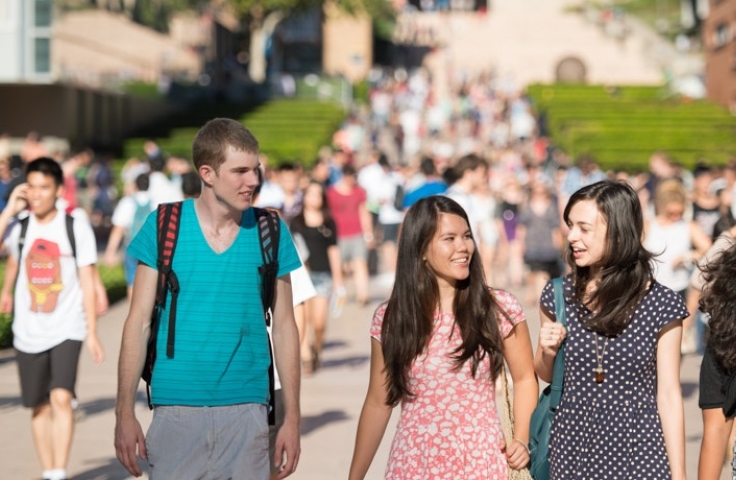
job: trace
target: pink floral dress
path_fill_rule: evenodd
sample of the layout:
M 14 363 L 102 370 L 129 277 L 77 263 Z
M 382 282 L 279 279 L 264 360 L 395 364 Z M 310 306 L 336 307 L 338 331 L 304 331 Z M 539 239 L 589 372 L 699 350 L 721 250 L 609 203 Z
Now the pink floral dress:
M 495 404 L 495 387 L 490 378 L 490 362 L 484 360 L 473 378 L 469 361 L 458 372 L 451 354 L 462 342 L 460 332 L 454 322 L 454 315 L 437 313 L 433 330 L 427 350 L 414 361 L 409 372 L 409 386 L 415 397 L 401 402 L 401 414 L 390 452 L 385 478 L 397 480 L 426 480 L 445 479 L 454 480 L 507 479 L 507 461 L 500 447 L 503 435 Z M 508 313 L 510 320 L 501 317 L 499 328 L 503 339 L 508 336 L 516 324 L 526 320 L 522 307 L 513 295 L 501 290 L 493 290 L 494 294 L 502 309 Z M 386 307 L 384 303 L 374 314 L 370 332 L 371 336 L 380 342 L 381 328 Z

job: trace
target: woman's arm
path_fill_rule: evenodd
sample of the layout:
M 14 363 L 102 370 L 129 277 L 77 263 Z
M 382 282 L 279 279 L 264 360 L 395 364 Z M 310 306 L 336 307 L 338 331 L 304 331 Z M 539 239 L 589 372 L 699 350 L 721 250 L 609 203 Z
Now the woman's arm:
M 537 379 L 534 369 L 532 350 L 529 331 L 526 322 L 519 322 L 504 340 L 504 356 L 507 363 L 513 380 L 514 392 L 514 440 L 511 444 L 506 446 L 506 452 L 509 464 L 513 469 L 520 469 L 527 465 L 530 460 L 528 450 L 530 419 L 536 405 L 539 392 Z
M 665 326 L 659 334 L 657 345 L 657 404 L 673 480 L 680 480 L 686 478 L 685 461 L 684 411 L 680 379 L 680 351 L 682 332 L 682 320 L 677 320 Z
M 722 408 L 702 409 L 703 425 L 703 435 L 700 452 L 698 471 L 698 480 L 720 480 L 723 469 L 724 461 L 726 457 L 729 439 L 733 423 L 733 418 L 727 419 L 724 414 Z
M 560 347 L 566 336 L 566 330 L 561 324 L 556 322 L 553 315 L 540 306 L 540 325 L 539 340 L 536 353 L 534 360 L 534 369 L 539 378 L 548 383 L 552 382 L 555 358 Z
M 362 480 L 365 476 L 380 444 L 393 409 L 386 404 L 387 390 L 384 359 L 381 344 L 375 339 L 371 339 L 371 358 L 369 386 L 365 401 L 360 416 L 353 455 L 349 475 L 349 480 Z

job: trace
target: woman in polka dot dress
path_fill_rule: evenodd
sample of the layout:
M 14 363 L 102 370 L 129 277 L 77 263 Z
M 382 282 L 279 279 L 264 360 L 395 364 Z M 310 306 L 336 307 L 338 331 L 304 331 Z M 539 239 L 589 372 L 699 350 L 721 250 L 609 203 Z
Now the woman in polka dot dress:
M 569 228 L 567 259 L 572 272 L 564 281 L 567 332 L 554 318 L 555 306 L 551 282 L 546 285 L 540 301 L 540 337 L 535 358 L 535 369 L 541 379 L 551 381 L 555 355 L 562 341 L 566 338 L 564 390 L 550 437 L 550 479 L 685 479 L 684 413 L 679 374 L 682 321 L 688 313 L 680 296 L 655 281 L 652 272 L 653 255 L 641 245 L 643 222 L 640 204 L 635 192 L 627 184 L 605 181 L 579 189 L 568 201 L 563 217 Z
M 531 344 L 522 308 L 510 293 L 487 288 L 483 276 L 483 268 L 463 209 L 453 200 L 443 196 L 432 196 L 419 201 L 407 211 L 400 240 L 396 281 L 390 299 L 375 312 L 370 331 L 372 339 L 370 383 L 358 426 L 357 438 L 349 478 L 353 480 L 363 479 L 385 432 L 393 407 L 401 403 L 401 414 L 384 477 L 397 480 L 462 479 L 506 479 L 509 467 L 518 469 L 528 465 L 529 454 L 527 449 L 530 417 L 536 403 L 538 387 L 534 372 Z M 515 438 L 506 445 L 496 411 L 495 382 L 506 360 L 514 382 Z

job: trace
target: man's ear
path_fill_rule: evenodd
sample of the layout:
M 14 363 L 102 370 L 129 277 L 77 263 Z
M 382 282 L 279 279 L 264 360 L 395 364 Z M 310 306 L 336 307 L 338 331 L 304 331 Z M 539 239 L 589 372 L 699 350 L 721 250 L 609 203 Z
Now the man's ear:
M 204 184 L 211 186 L 217 173 L 210 165 L 203 165 L 199 168 L 198 172 Z

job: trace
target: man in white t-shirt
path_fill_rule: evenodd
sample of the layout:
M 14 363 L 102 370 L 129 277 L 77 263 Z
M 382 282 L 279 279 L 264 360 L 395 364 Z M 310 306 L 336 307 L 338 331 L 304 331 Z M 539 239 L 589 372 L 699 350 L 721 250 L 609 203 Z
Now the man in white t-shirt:
M 0 312 L 14 312 L 13 330 L 23 405 L 32 409 L 32 429 L 35 446 L 42 465 L 42 478 L 50 480 L 65 480 L 73 430 L 73 402 L 78 361 L 84 339 L 95 362 L 100 363 L 105 356 L 97 334 L 94 285 L 94 266 L 96 262 L 96 242 L 91 226 L 81 218 L 75 218 L 72 223 L 73 237 L 68 229 L 67 216 L 56 208 L 56 201 L 63 189 L 63 175 L 60 165 L 52 159 L 43 157 L 27 164 L 27 183 L 19 185 L 11 195 L 8 206 L 0 215 L 0 230 L 4 230 L 13 218 L 26 207 L 30 208 L 24 242 L 20 242 L 22 223 L 17 222 L 4 240 L 9 253 L 3 288 L 0 294 Z

